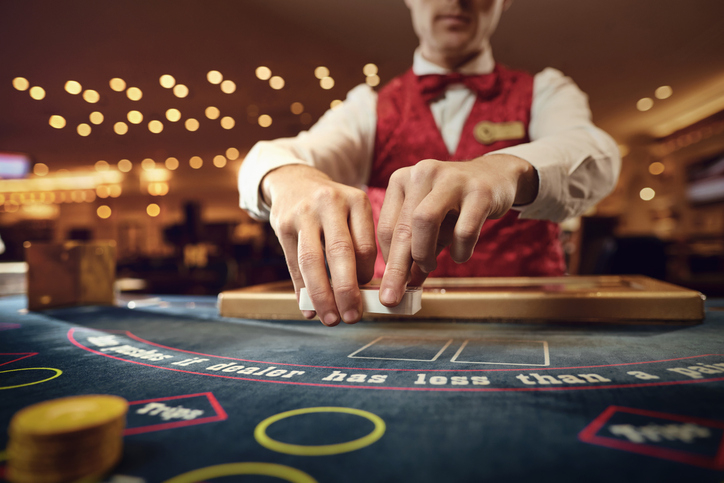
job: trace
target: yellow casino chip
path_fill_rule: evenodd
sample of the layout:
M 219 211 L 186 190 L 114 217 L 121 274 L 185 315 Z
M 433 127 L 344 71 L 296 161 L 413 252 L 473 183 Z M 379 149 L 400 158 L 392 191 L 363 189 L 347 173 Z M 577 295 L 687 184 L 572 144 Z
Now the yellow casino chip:
M 19 411 L 10 422 L 9 432 L 12 437 L 32 436 L 36 437 L 53 436 L 61 434 L 65 435 L 101 427 L 115 422 L 124 417 L 128 409 L 128 402 L 120 397 L 108 395 L 88 395 L 56 399 L 35 404 Z

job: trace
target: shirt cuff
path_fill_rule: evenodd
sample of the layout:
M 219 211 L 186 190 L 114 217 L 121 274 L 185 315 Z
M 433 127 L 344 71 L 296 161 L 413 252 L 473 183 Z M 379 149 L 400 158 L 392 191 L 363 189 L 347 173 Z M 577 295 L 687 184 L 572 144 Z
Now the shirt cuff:
M 519 217 L 523 219 L 534 219 L 549 220 L 555 222 L 561 222 L 569 216 L 568 210 L 561 204 L 561 200 L 565 200 L 564 191 L 567 175 L 565 168 L 558 163 L 552 163 L 546 160 L 553 159 L 539 147 L 527 143 L 495 151 L 488 154 L 505 154 L 512 155 L 525 160 L 533 166 L 538 173 L 539 182 L 538 193 L 534 201 L 526 205 L 519 205 L 512 208 L 520 212 Z

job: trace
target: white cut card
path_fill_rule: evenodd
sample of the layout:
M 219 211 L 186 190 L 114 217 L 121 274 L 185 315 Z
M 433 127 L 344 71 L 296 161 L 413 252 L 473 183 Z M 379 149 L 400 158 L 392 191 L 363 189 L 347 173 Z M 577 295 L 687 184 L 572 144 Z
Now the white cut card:
M 421 309 L 422 291 L 421 287 L 415 288 L 408 288 L 402 298 L 402 300 L 396 307 L 388 307 L 382 304 L 379 300 L 379 288 L 361 288 L 361 292 L 364 310 L 365 313 L 376 314 L 411 315 L 415 314 Z M 300 297 L 299 306 L 300 310 L 315 310 L 312 302 L 308 295 L 306 288 L 302 287 L 300 291 Z

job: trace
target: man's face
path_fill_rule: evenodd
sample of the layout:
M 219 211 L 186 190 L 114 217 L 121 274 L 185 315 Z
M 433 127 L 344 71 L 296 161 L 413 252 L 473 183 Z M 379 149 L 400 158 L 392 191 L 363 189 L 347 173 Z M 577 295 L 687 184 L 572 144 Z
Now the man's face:
M 462 58 L 485 48 L 489 39 L 496 27 L 503 10 L 511 0 L 404 0 L 411 12 L 413 27 L 419 39 L 423 52 L 427 57 L 434 56 L 444 56 L 448 58 Z

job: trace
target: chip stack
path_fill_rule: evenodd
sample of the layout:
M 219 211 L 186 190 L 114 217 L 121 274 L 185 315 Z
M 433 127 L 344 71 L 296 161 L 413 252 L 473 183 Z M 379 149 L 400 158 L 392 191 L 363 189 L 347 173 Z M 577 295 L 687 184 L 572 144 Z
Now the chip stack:
M 71 481 L 84 477 L 102 476 L 113 468 L 121 458 L 126 415 L 128 408 L 128 402 L 121 397 L 106 395 L 87 395 L 50 400 L 27 407 L 15 414 L 10 423 L 7 456 L 6 478 L 13 483 L 58 483 Z

